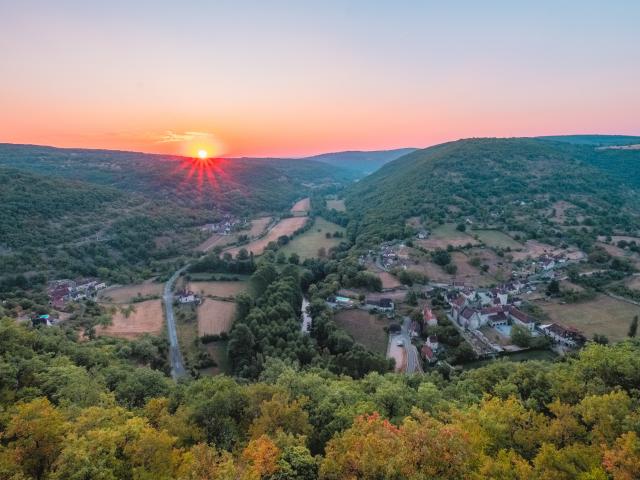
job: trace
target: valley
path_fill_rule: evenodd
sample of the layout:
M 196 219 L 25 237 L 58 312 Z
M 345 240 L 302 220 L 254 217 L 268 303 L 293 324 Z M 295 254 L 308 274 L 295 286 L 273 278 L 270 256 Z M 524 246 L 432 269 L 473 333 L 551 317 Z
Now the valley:
M 122 218 L 80 244 L 68 235 L 46 234 L 46 242 L 26 237 L 18 230 L 2 257 L 6 270 L 25 248 L 38 248 L 42 257 L 17 277 L 5 270 L 2 289 L 3 313 L 18 319 L 17 325 L 41 336 L 64 330 L 76 349 L 107 348 L 116 353 L 123 376 L 160 375 L 152 380 L 134 381 L 142 389 L 171 389 L 169 375 L 186 388 L 273 388 L 264 378 L 289 378 L 314 383 L 318 370 L 332 390 L 345 382 L 352 393 L 368 382 L 377 382 L 371 401 L 391 418 L 417 403 L 433 411 L 480 378 L 496 374 L 518 392 L 517 375 L 549 375 L 551 387 L 564 396 L 562 374 L 566 368 L 586 368 L 595 352 L 605 349 L 611 356 L 637 347 L 633 325 L 640 313 L 637 273 L 640 263 L 640 216 L 633 183 L 620 185 L 602 172 L 596 184 L 589 179 L 595 168 L 583 148 L 532 140 L 472 140 L 413 152 L 355 183 L 337 178 L 323 186 L 295 187 L 287 205 L 266 202 L 263 207 L 226 210 L 223 202 L 210 211 L 197 203 L 168 203 L 139 190 L 150 210 L 132 208 L 105 186 L 103 201 L 111 201 Z M 484 385 L 475 389 L 499 397 L 501 387 Z M 130 405 L 149 405 L 151 394 L 141 393 Z M 63 178 L 52 180 L 62 190 L 76 186 Z M 468 162 L 485 172 L 470 180 Z M 77 229 L 95 229 L 80 216 L 76 216 Z M 113 383 L 117 395 L 128 396 L 126 384 Z M 75 249 L 83 251 L 76 264 L 66 256 Z M 320 397 L 313 396 L 311 410 L 318 412 Z M 509 173 L 515 158 L 521 163 L 517 173 Z M 562 183 L 548 171 L 563 170 Z M 533 180 L 525 189 L 524 171 Z M 389 406 L 401 399 L 407 406 Z M 56 228 L 44 221 L 41 228 Z

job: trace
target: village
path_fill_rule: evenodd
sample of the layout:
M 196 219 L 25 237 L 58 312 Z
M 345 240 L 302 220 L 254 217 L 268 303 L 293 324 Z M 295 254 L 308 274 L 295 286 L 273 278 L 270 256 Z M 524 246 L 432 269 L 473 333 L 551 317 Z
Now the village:
M 445 358 L 446 343 L 435 333 L 442 324 L 452 325 L 471 348 L 476 359 L 485 359 L 538 349 L 547 349 L 561 355 L 586 343 L 586 336 L 578 329 L 555 322 L 544 322 L 527 312 L 528 299 L 536 295 L 551 281 L 565 278 L 563 269 L 583 259 L 585 254 L 575 249 L 549 249 L 536 256 L 528 256 L 513 263 L 510 278 L 505 282 L 487 286 L 478 286 L 453 276 L 450 282 L 428 280 L 423 284 L 383 286 L 382 293 L 364 294 L 344 289 L 326 300 L 333 309 L 355 309 L 384 314 L 392 323 L 389 328 L 389 351 L 402 347 L 406 350 L 416 347 L 426 367 Z M 403 242 L 385 242 L 377 250 L 370 250 L 359 258 L 360 265 L 382 275 L 410 270 L 414 264 L 410 247 Z M 408 325 L 406 338 L 411 340 L 401 344 L 404 333 L 401 328 L 409 313 L 404 303 L 409 294 L 420 298 L 421 317 L 418 321 L 415 316 Z M 428 238 L 429 232 L 419 231 L 417 238 Z M 441 312 L 440 319 L 434 310 Z

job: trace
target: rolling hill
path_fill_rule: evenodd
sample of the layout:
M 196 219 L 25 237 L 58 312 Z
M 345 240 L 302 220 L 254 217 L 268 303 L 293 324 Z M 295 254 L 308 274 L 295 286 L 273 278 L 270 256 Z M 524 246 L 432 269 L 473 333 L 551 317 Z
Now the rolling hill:
M 203 239 L 199 226 L 219 219 L 223 213 L 251 216 L 259 212 L 277 213 L 287 211 L 295 200 L 319 187 L 345 183 L 355 178 L 354 174 L 320 162 L 285 159 L 214 159 L 205 161 L 176 157 L 116 151 L 65 149 L 26 145 L 0 144 L 0 200 L 3 207 L 0 211 L 0 280 L 16 275 L 42 273 L 55 277 L 98 276 L 111 282 L 127 283 L 152 271 L 160 274 L 171 267 L 170 261 L 188 253 L 191 247 Z
M 115 188 L 128 193 L 140 193 L 150 198 L 184 206 L 234 212 L 277 211 L 286 209 L 304 192 L 318 186 L 349 181 L 355 177 L 355 173 L 315 161 L 302 161 L 294 159 L 255 159 L 251 158 L 231 159 L 220 158 L 203 161 L 184 157 L 104 150 L 68 149 L 28 145 L 0 144 L 0 165 L 49 176 L 81 181 Z
M 378 151 L 349 151 L 330 153 L 307 157 L 306 160 L 317 161 L 364 175 L 372 173 L 387 163 L 416 150 L 415 148 L 403 148 L 399 149 Z
M 346 198 L 351 218 L 350 233 L 363 244 L 411 235 L 405 221 L 411 217 L 420 217 L 428 227 L 447 222 L 460 222 L 518 232 L 529 238 L 542 238 L 556 243 L 579 236 L 593 238 L 597 233 L 636 232 L 640 226 L 637 174 L 629 175 L 629 165 L 633 164 L 636 173 L 640 167 L 640 151 L 598 150 L 593 146 L 529 138 L 508 139 L 470 139 L 447 143 L 416 151 L 387 164 L 349 189 Z M 571 224 L 559 225 L 551 218 L 554 208 L 560 200 L 571 204 Z

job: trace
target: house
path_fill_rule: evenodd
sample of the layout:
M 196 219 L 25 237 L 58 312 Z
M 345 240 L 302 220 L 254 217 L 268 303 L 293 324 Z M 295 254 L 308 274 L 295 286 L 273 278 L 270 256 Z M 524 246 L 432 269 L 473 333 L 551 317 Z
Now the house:
M 495 301 L 497 298 L 497 302 L 494 301 L 494 303 L 498 303 L 501 305 L 507 305 L 508 301 L 508 293 L 505 289 L 495 288 L 491 290 L 491 293 Z
M 436 361 L 436 357 L 431 347 L 429 346 L 425 343 L 422 347 L 420 352 L 423 359 L 429 363 L 432 363 Z
M 433 352 L 437 352 L 439 348 L 439 344 L 438 339 L 436 335 L 430 335 L 425 343 L 425 345 L 429 346 L 432 350 Z
M 199 296 L 194 293 L 193 291 L 188 291 L 184 290 L 179 292 L 178 293 L 177 301 L 182 304 L 194 303 L 199 304 L 200 300 Z
M 451 309 L 452 316 L 457 322 L 461 311 L 463 311 L 466 308 L 468 304 L 467 300 L 464 297 L 460 296 L 454 300 L 451 305 L 452 305 L 452 311 Z
M 556 263 L 554 259 L 550 257 L 542 257 L 539 262 L 539 264 L 544 271 L 548 271 L 553 269 L 556 265 Z
M 427 306 L 425 306 L 422 311 L 423 317 L 424 325 L 432 327 L 437 325 L 438 323 L 437 318 L 431 309 Z
M 429 232 L 425 230 L 422 230 L 417 233 L 417 238 L 422 240 L 428 238 L 430 234 Z
M 587 340 L 582 333 L 576 329 L 569 327 L 565 327 L 555 323 L 540 326 L 540 330 L 555 343 L 568 347 L 574 348 L 583 344 Z
M 382 298 L 378 299 L 368 298 L 365 301 L 365 307 L 371 309 L 375 309 L 388 312 L 392 312 L 394 309 L 394 305 L 393 301 L 389 298 Z
M 503 307 L 499 305 L 495 306 L 485 307 L 481 308 L 479 313 L 481 321 L 481 325 L 489 324 L 492 317 L 498 314 L 503 314 Z
M 48 314 L 43 314 L 41 315 L 37 315 L 31 318 L 32 325 L 35 327 L 42 325 L 45 326 L 52 326 L 54 323 L 54 319 Z
M 475 308 L 465 307 L 460 313 L 458 317 L 458 322 L 461 326 L 471 330 L 477 330 L 481 325 L 481 320 L 479 312 Z
M 535 328 L 535 319 L 534 319 L 514 306 L 509 306 L 507 313 L 508 318 L 514 323 L 522 326 L 533 332 Z
M 503 311 L 493 314 L 488 317 L 488 324 L 492 327 L 500 326 L 504 326 L 508 325 L 508 319 L 505 313 Z

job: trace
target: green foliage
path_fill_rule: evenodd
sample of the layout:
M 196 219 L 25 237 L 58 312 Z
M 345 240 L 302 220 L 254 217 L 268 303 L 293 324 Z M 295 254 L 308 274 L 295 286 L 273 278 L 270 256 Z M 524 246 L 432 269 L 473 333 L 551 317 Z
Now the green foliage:
M 505 231 L 519 230 L 527 238 L 538 239 L 557 245 L 567 242 L 585 248 L 593 244 L 597 235 L 618 231 L 631 233 L 639 227 L 637 193 L 635 189 L 640 187 L 640 164 L 637 151 L 597 150 L 590 146 L 561 143 L 537 139 L 470 139 L 439 145 L 411 153 L 388 164 L 347 190 L 346 198 L 351 218 L 348 233 L 362 245 L 370 245 L 381 241 L 404 238 L 406 218 L 417 216 L 427 219 L 434 226 L 447 222 L 463 225 L 467 218 L 473 219 L 475 225 L 483 225 Z M 546 214 L 558 200 L 565 200 L 575 206 L 566 222 L 568 229 L 562 230 Z M 583 215 L 591 228 L 580 230 L 579 215 Z M 632 171 L 632 178 L 622 179 L 626 171 Z

